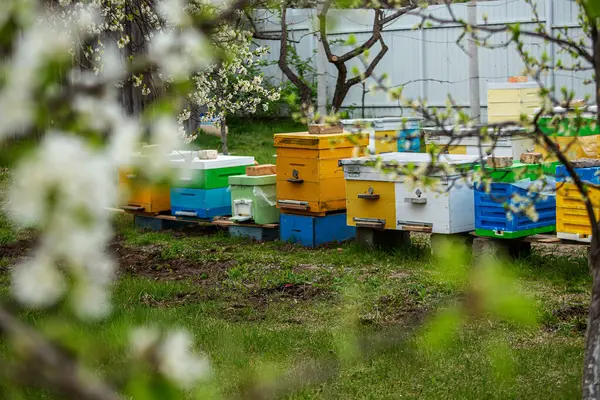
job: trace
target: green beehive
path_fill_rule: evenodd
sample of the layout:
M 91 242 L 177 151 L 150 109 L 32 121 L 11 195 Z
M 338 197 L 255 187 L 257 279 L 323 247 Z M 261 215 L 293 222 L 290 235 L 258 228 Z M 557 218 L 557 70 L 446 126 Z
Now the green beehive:
M 232 209 L 232 220 L 239 222 L 254 220 L 256 224 L 261 225 L 275 223 L 279 223 L 279 209 L 276 208 L 276 175 L 254 176 L 242 175 L 229 177 L 229 184 L 231 189 Z
M 189 160 L 182 159 L 172 160 L 170 165 L 174 168 L 181 171 L 172 186 L 177 188 L 200 189 L 209 189 L 224 188 L 228 186 L 228 179 L 232 176 L 240 175 L 245 173 L 246 167 L 254 165 L 254 158 L 246 156 L 234 156 L 218 155 L 217 159 L 200 159 L 196 158 Z
M 485 173 L 491 177 L 493 182 L 513 183 L 525 179 L 529 179 L 533 181 L 539 179 L 543 176 L 555 177 L 556 168 L 559 162 L 552 162 L 541 164 L 526 164 L 518 162 L 514 162 L 512 166 L 500 168 L 496 168 L 486 165 L 484 167 Z M 475 169 L 478 170 L 482 167 L 478 164 Z

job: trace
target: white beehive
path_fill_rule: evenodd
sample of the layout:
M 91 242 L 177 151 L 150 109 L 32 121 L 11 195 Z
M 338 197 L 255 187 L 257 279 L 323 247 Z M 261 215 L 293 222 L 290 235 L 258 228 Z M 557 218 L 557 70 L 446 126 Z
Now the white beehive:
M 386 172 L 386 165 L 404 165 L 411 164 L 418 166 L 431 163 L 431 155 L 419 153 L 389 153 L 381 156 L 384 167 L 384 171 L 369 164 L 376 158 L 368 157 L 341 160 L 346 181 L 348 225 L 360 227 L 382 228 L 396 230 L 409 230 L 445 234 L 468 232 L 474 229 L 474 199 L 473 190 L 457 171 L 451 176 L 439 176 L 439 183 L 434 187 L 411 186 L 406 175 L 391 174 Z M 449 165 L 466 167 L 477 162 L 479 157 L 462 155 L 443 155 L 440 161 Z

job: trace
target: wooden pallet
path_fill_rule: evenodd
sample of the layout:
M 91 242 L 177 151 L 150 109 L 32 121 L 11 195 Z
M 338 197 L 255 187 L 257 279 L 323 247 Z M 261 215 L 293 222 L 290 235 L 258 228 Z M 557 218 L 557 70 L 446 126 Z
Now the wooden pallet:
M 279 228 L 279 224 L 275 223 L 271 224 L 266 224 L 260 225 L 252 223 L 240 223 L 233 221 L 228 218 L 222 218 L 224 219 L 219 218 L 212 221 L 213 226 L 214 225 L 226 227 L 233 226 L 258 227 L 261 227 L 267 229 L 277 229 Z
M 230 235 L 234 237 L 240 237 L 263 241 L 271 241 L 279 239 L 279 224 L 265 224 L 261 225 L 249 223 L 240 223 L 226 219 L 222 219 L 214 220 L 211 224 L 221 227 L 227 228 Z
M 507 240 L 516 241 L 520 241 L 529 243 L 552 244 L 557 244 L 580 245 L 589 246 L 589 243 L 571 240 L 562 239 L 554 235 L 550 234 L 537 234 L 535 235 L 529 236 L 521 238 L 509 239 Z M 507 239 L 495 238 L 489 238 L 487 239 L 497 240 L 501 241 Z M 474 232 L 470 232 L 471 235 L 478 237 Z

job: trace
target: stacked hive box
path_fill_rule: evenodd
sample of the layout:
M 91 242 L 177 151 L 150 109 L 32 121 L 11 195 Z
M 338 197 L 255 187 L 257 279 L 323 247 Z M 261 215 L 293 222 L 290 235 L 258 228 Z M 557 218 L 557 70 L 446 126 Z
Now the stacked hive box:
M 547 116 L 539 118 L 539 126 L 541 131 L 552 139 L 559 147 L 569 160 L 574 160 L 584 158 L 600 158 L 598 149 L 600 138 L 599 132 L 596 125 L 596 114 L 585 112 L 576 117 L 575 112 L 556 107 L 554 111 L 558 114 L 557 121 L 553 121 L 553 117 Z M 550 160 L 556 160 L 555 155 L 549 155 L 546 146 L 536 144 L 535 151 L 544 155 L 544 158 Z
M 478 132 L 462 128 L 458 134 L 458 138 L 447 137 L 445 132 L 451 132 L 454 127 L 447 127 L 443 131 L 437 128 L 424 128 L 427 153 L 432 150 L 432 146 L 436 146 L 440 152 L 445 152 L 450 154 L 479 156 L 482 152 L 485 157 L 489 149 L 492 156 L 509 156 L 518 159 L 522 153 L 532 151 L 534 147 L 534 141 L 530 138 L 518 135 L 525 132 L 522 128 L 516 127 L 512 127 L 504 128 L 501 132 L 501 136 L 491 137 L 486 141 L 478 137 Z M 490 137 L 494 132 L 490 128 Z
M 414 117 L 396 118 L 389 117 L 387 118 L 342 120 L 345 131 L 356 133 L 365 133 L 369 135 L 369 140 L 368 149 L 370 154 L 379 154 L 391 152 L 420 152 L 420 128 L 421 118 Z
M 488 84 L 488 123 L 515 122 L 521 122 L 521 115 L 533 116 L 536 109 L 542 105 L 542 101 L 540 97 L 540 89 L 536 82 L 517 82 L 513 83 L 492 83 Z
M 555 183 L 554 178 L 546 177 L 544 173 L 552 173 L 552 167 L 532 164 L 513 163 L 511 167 L 499 168 L 486 167 L 488 173 L 494 182 L 487 192 L 481 184 L 475 187 L 475 219 L 476 235 L 483 236 L 511 239 L 555 231 L 556 221 L 556 212 Z M 533 206 L 539 218 L 535 221 L 529 218 L 524 211 L 529 206 Z M 509 216 L 507 214 L 508 210 L 514 210 Z M 531 190 L 533 184 L 537 190 Z
M 477 161 L 477 156 L 455 155 L 441 155 L 439 162 L 455 167 L 454 174 L 437 176 L 437 184 L 428 188 L 409 187 L 410 178 L 402 174 L 402 166 L 431 164 L 432 160 L 430 154 L 389 153 L 381 156 L 383 163 L 381 169 L 373 166 L 374 158 L 366 157 L 343 160 L 339 163 L 343 166 L 346 181 L 348 225 L 362 228 L 416 231 L 445 234 L 451 234 L 471 231 L 474 227 L 473 198 L 473 191 L 465 182 L 461 182 L 459 169 L 470 170 Z M 436 174 L 432 172 L 431 177 L 436 179 Z
M 145 182 L 137 171 L 134 165 L 143 164 L 142 159 L 150 156 L 152 146 L 145 146 L 141 152 L 134 155 L 134 159 L 139 159 L 140 163 L 133 162 L 132 165 L 120 167 L 118 173 L 118 180 L 119 192 L 127 196 L 125 204 L 121 206 L 124 210 L 151 213 L 159 213 L 171 210 L 170 199 L 170 187 L 168 183 L 159 183 Z M 193 152 L 185 150 L 178 150 L 164 155 L 169 160 L 182 159 L 187 156 L 192 156 Z
M 280 220 L 280 234 L 282 240 L 296 241 L 308 246 L 314 246 L 331 241 L 348 239 L 353 236 L 354 231 L 346 226 L 345 217 L 346 200 L 343 169 L 337 165 L 340 159 L 351 157 L 355 154 L 361 154 L 369 140 L 366 136 L 347 133 L 327 134 L 291 133 L 289 134 L 276 134 L 274 140 L 277 151 L 277 175 L 276 194 L 277 206 L 282 213 Z
M 557 224 L 556 230 L 558 238 L 586 242 L 591 242 L 591 238 L 592 230 L 585 204 L 582 199 L 581 195 L 574 183 L 565 182 L 568 176 L 567 169 L 563 166 L 558 166 L 557 171 L 556 212 Z M 594 184 L 600 184 L 600 166 L 594 166 L 585 168 L 576 168 L 575 171 L 583 182 Z M 600 218 L 600 190 L 588 187 L 588 196 L 593 206 L 596 218 Z
M 179 175 L 173 184 L 170 194 L 171 206 L 171 213 L 176 216 L 188 216 L 209 219 L 219 216 L 231 215 L 231 197 L 228 178 L 232 176 L 244 174 L 246 167 L 254 164 L 254 157 L 229 156 L 219 155 L 216 159 L 203 159 L 195 158 L 191 160 L 171 160 L 171 165 L 179 171 Z
M 253 220 L 256 224 L 260 225 L 276 223 L 279 221 L 279 211 L 276 207 L 276 174 L 257 176 L 242 175 L 229 177 L 229 183 L 231 190 L 232 221 L 243 222 Z

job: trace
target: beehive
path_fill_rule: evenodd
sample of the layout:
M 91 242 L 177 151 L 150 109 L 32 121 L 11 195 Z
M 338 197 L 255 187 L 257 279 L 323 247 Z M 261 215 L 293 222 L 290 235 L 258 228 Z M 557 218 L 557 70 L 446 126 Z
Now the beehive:
M 366 157 L 342 160 L 339 164 L 343 165 L 347 191 L 347 224 L 351 226 L 398 230 L 417 230 L 425 232 L 448 234 L 466 232 L 474 229 L 473 190 L 459 178 L 459 172 L 449 176 L 431 176 L 438 180 L 437 185 L 430 187 L 411 187 L 407 182 L 407 176 L 396 173 L 388 173 L 388 169 L 410 164 L 417 165 L 431 164 L 431 156 L 427 154 L 389 153 L 381 156 L 383 163 L 383 170 L 372 165 L 374 158 Z M 443 155 L 440 161 L 451 165 L 457 168 L 470 169 L 477 160 L 477 156 L 455 155 Z
M 540 89 L 538 84 L 534 82 L 516 82 L 512 83 L 492 83 L 488 84 L 488 123 L 513 122 L 520 122 L 522 114 L 529 116 L 533 116 L 536 109 L 542 105 L 542 101 L 539 94 Z
M 458 134 L 459 138 L 453 138 L 446 136 L 444 132 L 451 132 L 453 127 L 446 127 L 443 132 L 438 128 L 424 128 L 425 140 L 427 152 L 431 152 L 432 146 L 436 146 L 440 152 L 444 150 L 448 147 L 448 154 L 479 156 L 482 152 L 483 155 L 508 156 L 518 160 L 522 153 L 531 152 L 535 148 L 533 139 L 519 135 L 524 133 L 524 129 L 517 127 L 506 128 L 502 131 L 502 135 L 491 138 L 487 141 L 483 140 L 473 134 L 469 134 L 468 128 L 462 128 Z M 493 130 L 489 129 L 490 135 L 493 135 Z
M 492 184 L 488 193 L 480 184 L 474 188 L 475 203 L 475 226 L 477 235 L 509 239 L 529 236 L 541 233 L 555 232 L 556 214 L 555 182 L 551 177 L 543 180 L 532 181 L 528 179 L 510 182 L 510 180 Z M 537 220 L 533 220 L 524 212 L 525 207 L 533 206 L 537 215 Z M 529 190 L 532 183 L 539 189 L 536 193 Z M 520 210 L 509 214 L 506 207 L 510 210 Z
M 583 113 L 576 117 L 573 112 L 568 111 L 561 108 L 556 108 L 555 112 L 563 114 L 557 122 L 552 122 L 552 117 L 548 116 L 541 117 L 538 124 L 541 131 L 552 139 L 569 160 L 574 160 L 582 158 L 600 158 L 599 150 L 600 132 L 597 126 L 595 114 L 589 113 Z M 543 154 L 544 158 L 548 160 L 558 160 L 554 154 L 550 155 L 545 146 L 536 144 L 535 151 Z
M 244 174 L 246 167 L 254 164 L 254 157 L 232 156 L 218 155 L 216 159 L 171 160 L 171 165 L 179 172 L 172 186 L 170 194 L 172 214 L 178 216 L 192 216 L 202 218 L 213 218 L 217 216 L 231 215 L 231 194 L 229 188 L 229 177 Z
M 565 166 L 560 166 L 557 170 L 557 177 L 561 182 L 557 182 L 556 199 L 556 211 L 557 223 L 556 230 L 558 236 L 565 239 L 589 242 L 591 239 L 592 230 L 587 210 L 580 193 L 574 183 L 564 182 L 564 180 L 567 175 Z M 585 182 L 596 184 L 600 183 L 600 177 L 596 174 L 600 171 L 600 167 L 591 167 L 589 168 L 576 168 L 575 170 L 581 179 Z M 600 218 L 600 190 L 592 187 L 588 187 L 588 196 L 593 206 L 596 218 Z
M 276 207 L 276 175 L 254 176 L 242 175 L 229 177 L 229 182 L 231 193 L 231 203 L 233 220 L 240 222 L 251 220 L 260 225 L 275 223 L 279 222 L 279 211 Z
M 254 158 L 250 156 L 234 156 L 218 155 L 217 159 L 211 159 L 203 160 L 196 158 L 189 160 L 179 159 L 171 161 L 171 165 L 180 172 L 173 182 L 173 187 L 181 188 L 200 189 L 213 189 L 217 188 L 228 187 L 229 183 L 228 180 L 230 176 L 243 175 L 247 166 L 254 165 Z
M 166 183 L 158 183 L 145 182 L 136 170 L 133 165 L 121 166 L 118 170 L 118 179 L 119 193 L 127 196 L 126 201 L 120 207 L 127 210 L 151 213 L 158 213 L 170 210 L 170 186 Z M 169 160 L 181 159 L 193 156 L 193 151 L 185 150 L 177 150 L 163 155 Z M 134 164 L 136 164 L 136 159 L 142 163 L 140 159 L 149 157 L 155 146 L 144 146 L 139 153 L 134 154 Z
M 386 118 L 364 119 L 350 119 L 341 121 L 346 131 L 356 133 L 362 132 L 368 134 L 369 138 L 368 151 L 372 154 L 379 154 L 391 152 L 420 152 L 420 132 L 421 118 L 415 117 L 388 117 Z
M 311 135 L 307 133 L 275 134 L 274 142 L 277 152 L 277 159 L 276 163 L 277 175 L 276 195 L 277 206 L 282 212 L 311 215 L 325 215 L 325 213 L 345 209 L 346 205 L 345 187 L 343 170 L 338 164 L 338 160 L 361 154 L 369 139 L 364 135 L 347 133 L 337 134 Z

